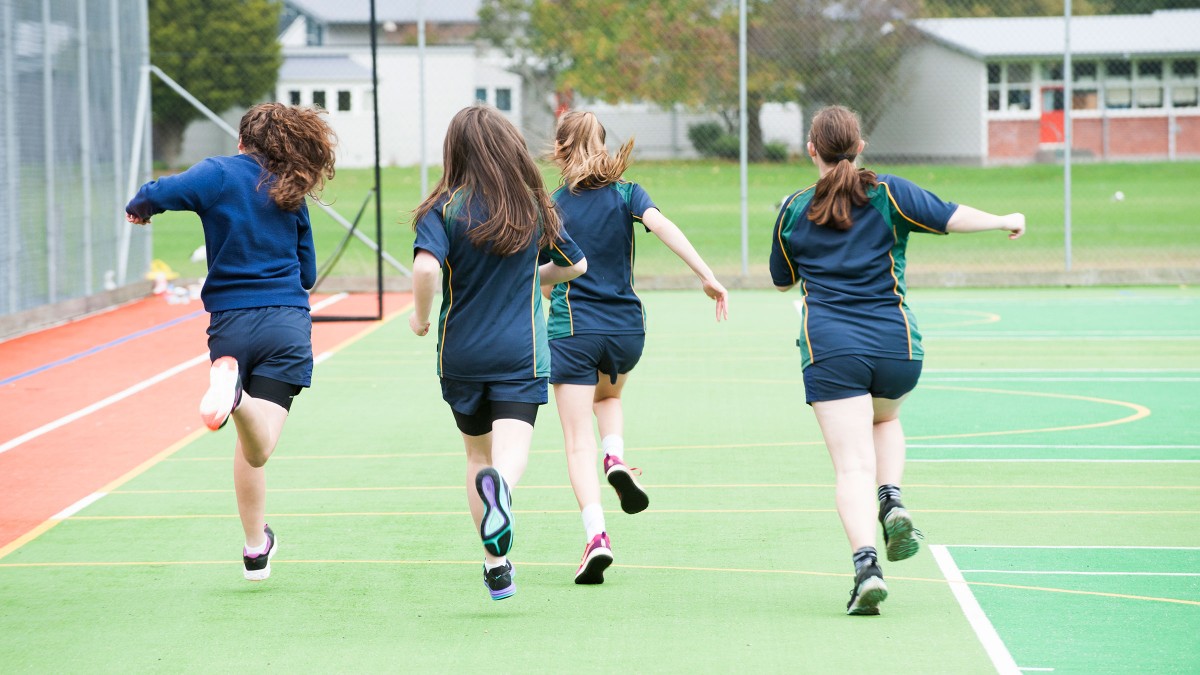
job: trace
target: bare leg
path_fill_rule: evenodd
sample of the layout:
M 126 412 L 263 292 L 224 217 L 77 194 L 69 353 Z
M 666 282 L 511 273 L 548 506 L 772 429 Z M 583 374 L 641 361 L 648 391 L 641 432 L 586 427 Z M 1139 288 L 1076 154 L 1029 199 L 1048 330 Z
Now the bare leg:
M 836 499 L 837 509 L 852 550 L 875 545 L 875 482 L 876 464 L 872 430 L 873 411 L 870 396 L 864 395 L 851 398 L 813 403 L 813 408 L 833 463 L 836 479 Z
M 623 437 L 623 411 L 620 397 L 629 373 L 618 375 L 616 384 L 612 384 L 608 376 L 602 373 L 594 394 L 593 410 L 596 417 L 601 439 L 611 435 Z
M 873 399 L 873 435 L 876 459 L 876 485 L 901 485 L 904 469 L 906 453 L 905 436 L 898 416 L 900 407 L 907 396 L 897 399 Z
M 592 405 L 596 387 L 591 385 L 557 384 L 553 387 L 563 431 L 569 477 L 580 509 L 590 504 L 600 504 L 600 485 L 596 469 L 598 452 L 592 420 Z
M 511 490 L 517 485 L 525 470 L 534 426 L 528 423 L 513 419 L 494 420 L 492 432 L 481 436 L 463 436 L 467 454 L 467 486 L 468 502 L 477 531 L 482 522 L 485 508 L 476 490 L 475 481 L 476 474 L 485 467 L 492 466 L 499 472 Z M 490 567 L 502 564 L 505 558 L 492 555 L 485 550 L 485 560 Z
M 247 544 L 253 547 L 261 546 L 265 541 L 265 508 L 266 490 L 264 465 L 274 450 L 289 412 L 277 404 L 261 399 L 255 399 L 243 392 L 241 402 L 233 416 L 238 435 L 234 460 L 234 480 L 239 512 Z

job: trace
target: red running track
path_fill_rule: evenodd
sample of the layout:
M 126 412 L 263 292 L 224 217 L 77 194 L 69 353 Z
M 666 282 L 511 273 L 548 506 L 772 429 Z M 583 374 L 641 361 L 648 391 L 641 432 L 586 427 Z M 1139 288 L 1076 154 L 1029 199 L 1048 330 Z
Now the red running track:
M 62 325 L 0 343 L 0 549 L 30 532 L 70 506 L 115 481 L 201 428 L 197 404 L 207 385 L 207 315 L 198 301 L 175 306 L 158 297 L 151 297 Z M 314 354 L 320 354 L 378 325 L 374 321 L 313 323 Z M 350 295 L 316 313 L 334 315 L 370 315 L 376 313 L 376 297 Z M 411 300 L 408 294 L 385 295 L 385 317 L 403 309 Z M 314 296 L 314 306 L 324 298 Z

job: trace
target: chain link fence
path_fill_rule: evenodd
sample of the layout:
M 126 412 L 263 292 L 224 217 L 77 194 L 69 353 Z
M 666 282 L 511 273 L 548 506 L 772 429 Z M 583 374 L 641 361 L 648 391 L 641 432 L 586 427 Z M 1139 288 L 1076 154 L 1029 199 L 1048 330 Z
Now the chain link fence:
M 836 102 L 859 111 L 869 144 L 862 165 L 909 178 L 947 198 L 996 212 L 1025 211 L 1031 233 L 1013 246 L 966 236 L 913 246 L 909 274 L 936 283 L 1066 283 L 1195 281 L 1200 275 L 1200 235 L 1188 178 L 1200 164 L 1200 0 L 1075 0 L 1069 47 L 1061 4 L 1025 0 L 746 0 L 744 41 L 735 0 L 374 0 L 354 0 L 0 0 L 0 60 L 3 76 L 0 309 L 9 314 L 139 280 L 156 257 L 185 277 L 203 277 L 202 235 L 187 214 L 156 219 L 153 230 L 128 229 L 119 216 L 129 189 L 150 174 L 182 170 L 205 156 L 237 152 L 229 130 L 248 106 L 268 99 L 323 108 L 339 137 L 338 174 L 326 195 L 338 217 L 315 214 L 319 256 L 332 253 L 372 188 L 378 106 L 386 247 L 407 259 L 409 215 L 438 170 L 445 127 L 455 111 L 478 100 L 495 106 L 521 128 L 535 153 L 548 152 L 557 113 L 569 108 L 592 109 L 606 126 L 611 145 L 636 138 L 631 179 L 642 182 L 724 276 L 765 285 L 766 241 L 781 198 L 817 179 L 805 150 L 808 122 L 819 107 Z M 349 245 L 338 264 L 347 275 L 363 273 L 374 263 L 370 242 Z M 667 256 L 639 250 L 640 281 L 677 272 Z M 744 95 L 746 157 L 746 250 L 742 243 L 740 170 Z M 152 83 L 151 104 L 138 118 L 141 77 Z M 378 90 L 372 72 L 371 36 L 377 42 Z M 194 99 L 165 84 L 169 77 Z
M 0 0 L 0 216 L 0 315 L 13 314 L 112 290 L 142 276 L 149 263 L 150 239 L 146 232 L 131 231 L 123 217 L 124 198 L 143 157 L 132 141 L 139 134 L 137 106 L 141 66 L 146 57 L 146 7 L 143 0 Z

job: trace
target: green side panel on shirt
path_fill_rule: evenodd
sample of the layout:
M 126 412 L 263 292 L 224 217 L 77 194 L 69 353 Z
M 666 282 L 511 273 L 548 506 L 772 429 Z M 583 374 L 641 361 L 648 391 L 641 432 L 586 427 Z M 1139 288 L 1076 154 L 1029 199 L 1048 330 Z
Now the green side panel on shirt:
M 883 186 L 877 186 L 870 198 L 871 205 L 878 210 L 891 227 L 895 238 L 891 253 L 894 263 L 893 270 L 897 283 L 896 287 L 901 299 L 900 307 L 905 315 L 913 360 L 923 359 L 923 347 L 915 316 L 907 305 L 907 288 L 905 273 L 907 264 L 906 252 L 910 231 L 901 215 L 888 195 L 888 191 Z

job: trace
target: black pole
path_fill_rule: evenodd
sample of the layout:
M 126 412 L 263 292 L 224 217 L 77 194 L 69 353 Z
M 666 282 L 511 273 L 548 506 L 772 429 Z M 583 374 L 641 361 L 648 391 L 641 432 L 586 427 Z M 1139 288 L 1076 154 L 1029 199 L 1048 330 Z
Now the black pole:
M 374 130 L 374 165 L 377 257 L 377 296 L 378 300 L 377 319 L 383 319 L 384 313 L 383 251 L 384 247 L 382 217 L 380 126 L 378 84 L 376 0 L 370 0 L 370 38 L 372 74 Z

